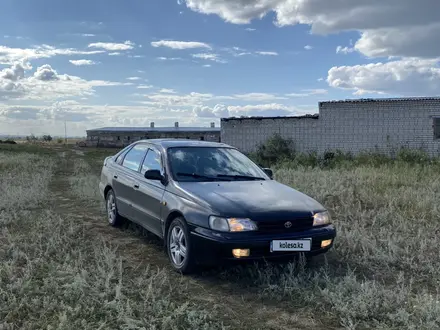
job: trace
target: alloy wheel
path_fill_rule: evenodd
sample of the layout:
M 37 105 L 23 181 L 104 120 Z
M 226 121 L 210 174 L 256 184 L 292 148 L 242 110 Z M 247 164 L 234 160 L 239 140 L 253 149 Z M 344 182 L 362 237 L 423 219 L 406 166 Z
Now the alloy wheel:
M 117 214 L 116 213 L 116 205 L 114 195 L 111 193 L 110 193 L 107 200 L 107 206 L 108 220 L 110 224 L 113 224 L 115 222 Z
M 175 265 L 179 267 L 184 263 L 187 255 L 187 250 L 186 239 L 184 231 L 180 226 L 175 226 L 172 230 L 170 238 L 169 247 L 172 260 Z

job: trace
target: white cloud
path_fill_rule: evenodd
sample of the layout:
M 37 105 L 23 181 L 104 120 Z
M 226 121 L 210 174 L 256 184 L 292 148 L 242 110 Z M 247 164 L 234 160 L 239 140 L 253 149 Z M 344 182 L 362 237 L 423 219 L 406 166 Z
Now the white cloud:
M 256 29 L 254 28 L 247 28 L 244 30 L 251 32 L 256 31 Z
M 361 37 L 355 44 L 354 48 L 363 54 L 370 57 L 378 57 L 399 56 L 412 57 L 433 58 L 440 57 L 440 22 L 418 26 L 398 27 L 390 27 L 372 30 L 367 30 L 362 33 Z M 440 7 L 436 10 L 440 10 Z
M 92 37 L 97 36 L 95 34 L 91 34 L 87 33 L 86 35 L 86 33 L 81 35 L 84 37 Z
M 90 60 L 82 59 L 80 60 L 70 60 L 68 61 L 74 65 L 79 66 L 86 66 L 93 65 L 97 64 L 97 62 Z
M 246 101 L 267 101 L 281 99 L 287 99 L 284 97 L 277 96 L 273 94 L 263 93 L 248 93 L 246 94 L 237 94 L 232 96 L 236 99 L 240 99 Z
M 110 56 L 118 56 L 123 54 L 119 52 L 118 52 L 112 52 L 107 54 Z
M 336 53 L 340 53 L 345 54 L 351 53 L 355 51 L 355 49 L 351 47 L 347 47 L 337 46 L 336 51 Z
M 307 50 L 311 50 L 314 48 L 310 45 L 307 45 L 303 47 L 305 48 L 303 49 Z
M 197 117 L 202 117 L 209 118 L 216 117 L 220 118 L 225 117 L 229 117 L 229 112 L 226 106 L 222 104 L 218 104 L 213 107 L 213 108 L 206 106 L 197 106 L 193 108 L 193 114 Z
M 321 82 L 325 80 L 323 77 L 321 77 L 316 80 L 319 82 Z
M 61 78 L 60 77 L 57 73 L 49 64 L 45 64 L 44 66 L 38 67 L 33 77 L 38 80 L 45 81 L 51 81 L 58 80 Z
M 233 117 L 246 116 L 287 116 L 305 114 L 306 112 L 291 106 L 287 106 L 283 104 L 273 103 L 267 104 L 246 105 L 234 106 L 227 106 L 223 104 L 218 104 L 213 107 L 205 106 L 195 106 L 193 109 L 193 114 L 198 117 L 215 118 Z
M 28 63 L 17 63 L 10 67 L 0 71 L 0 99 L 9 100 L 57 100 L 55 99 L 77 96 L 86 96 L 95 94 L 94 87 L 117 86 L 131 84 L 133 83 L 123 83 L 99 80 L 85 80 L 79 77 L 64 74 L 60 74 L 48 64 L 43 65 L 37 68 L 33 74 L 26 77 L 25 72 L 31 69 Z
M 203 48 L 212 49 L 210 48 L 212 47 L 207 44 L 202 42 L 190 41 L 183 41 L 165 40 L 161 40 L 159 41 L 151 42 L 151 46 L 156 47 L 167 47 L 169 48 L 182 50 L 185 49 Z
M 261 18 L 275 6 L 281 0 L 256 0 L 252 1 L 246 0 L 186 0 L 187 7 L 194 11 L 206 14 L 216 14 L 228 22 L 236 24 L 249 24 L 253 18 Z
M 211 64 L 206 64 L 204 65 L 203 66 L 203 67 L 207 67 L 207 68 L 211 67 Z
M 235 115 L 260 115 L 264 116 L 271 115 L 282 115 L 281 113 L 288 115 L 292 113 L 296 109 L 293 107 L 284 105 L 284 104 L 271 103 L 269 104 L 246 105 L 244 106 L 228 106 L 228 111 L 229 109 L 230 114 Z
M 7 134 L 15 134 L 19 132 L 27 135 L 33 133 L 37 135 L 47 134 L 64 136 L 64 125 L 59 122 L 67 119 L 67 132 L 68 136 L 76 135 L 79 136 L 85 136 L 86 129 L 107 126 L 148 126 L 150 121 L 154 121 L 157 126 L 172 126 L 177 119 L 182 126 L 208 126 L 213 119 L 208 119 L 196 117 L 192 114 L 191 110 L 168 108 L 164 109 L 153 106 L 95 105 L 88 105 L 69 100 L 54 102 L 50 105 L 39 106 L 35 105 L 31 106 L 0 106 L 0 132 Z
M 280 55 L 276 52 L 270 51 L 258 51 L 255 53 L 260 55 L 267 56 L 277 56 Z
M 93 51 L 84 51 L 71 48 L 56 48 L 52 46 L 48 45 L 43 45 L 32 48 L 12 48 L 5 46 L 0 46 L 0 64 L 11 65 L 16 62 L 25 60 L 28 61 L 36 59 L 49 58 L 60 55 L 68 56 L 77 55 L 92 55 L 97 54 L 104 53 L 104 51 L 97 50 Z
M 240 53 L 236 53 L 232 54 L 236 57 L 239 57 L 247 55 L 251 55 L 253 53 L 247 52 L 242 52 Z
M 132 42 L 128 40 L 123 43 L 116 43 L 102 42 L 90 43 L 87 47 L 92 48 L 104 49 L 108 51 L 117 51 L 130 50 L 134 48 L 135 44 L 135 43 Z
M 326 94 L 329 92 L 325 89 L 304 89 L 299 93 L 293 93 L 285 94 L 286 96 L 291 97 L 306 97 L 314 95 L 321 95 Z M 318 80 L 319 82 L 319 79 Z
M 192 54 L 193 59 L 194 58 L 198 58 L 200 59 L 214 61 L 220 63 L 226 63 L 228 62 L 220 58 L 218 54 L 208 53 L 201 53 L 199 54 Z
M 138 84 L 137 89 L 150 89 L 154 87 L 153 85 L 139 85 Z
M 182 58 L 177 57 L 173 58 L 165 57 L 157 57 L 158 60 L 165 61 L 169 60 L 171 61 L 182 60 Z
M 213 99 L 214 95 L 212 94 L 206 94 L 194 92 L 185 95 L 167 94 L 150 94 L 144 96 L 150 101 L 142 102 L 144 104 L 149 104 L 161 106 L 166 106 L 191 107 L 199 105 L 202 105 L 209 100 Z
M 436 95 L 440 94 L 440 69 L 438 66 L 439 62 L 436 60 L 406 59 L 382 63 L 374 63 L 363 65 L 334 67 L 329 70 L 327 80 L 328 84 L 333 87 L 350 90 L 359 95 L 366 93 L 384 93 L 414 96 L 415 95 Z
M 159 92 L 161 93 L 172 94 L 176 94 L 176 92 L 172 89 L 168 89 L 162 88 L 164 89 L 160 89 Z
M 129 77 L 125 79 L 133 81 L 140 80 L 143 78 L 135 76 L 133 77 Z
M 362 38 L 354 45 L 357 50 L 368 56 L 388 56 L 421 57 L 435 58 L 440 56 L 440 23 L 439 18 L 440 2 L 436 0 L 425 0 L 420 3 L 413 0 L 391 0 L 387 1 L 371 0 L 343 0 L 339 1 L 317 0 L 186 0 L 187 7 L 194 11 L 205 14 L 216 14 L 226 21 L 235 24 L 248 24 L 254 19 L 259 19 L 271 12 L 276 14 L 275 24 L 279 26 L 306 24 L 311 26 L 311 32 L 315 34 L 323 34 L 336 33 L 342 31 L 358 31 L 362 33 Z
M 16 81 L 25 77 L 25 70 L 29 70 L 32 69 L 30 63 L 24 62 L 17 62 L 10 68 L 6 68 L 1 71 L 0 72 L 0 79 L 5 80 Z

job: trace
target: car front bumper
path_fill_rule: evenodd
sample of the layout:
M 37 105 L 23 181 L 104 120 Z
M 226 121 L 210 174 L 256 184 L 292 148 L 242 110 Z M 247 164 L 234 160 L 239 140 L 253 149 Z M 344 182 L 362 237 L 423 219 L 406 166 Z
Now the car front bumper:
M 299 252 L 286 251 L 280 252 L 271 252 L 270 247 L 271 241 L 276 240 L 287 240 L 308 239 L 312 240 L 310 251 L 304 252 L 305 255 L 316 255 L 327 252 L 333 246 L 336 235 L 336 228 L 331 224 L 320 227 L 297 232 L 292 232 L 280 234 L 267 234 L 254 232 L 242 233 L 219 233 L 206 228 L 196 227 L 191 228 L 191 245 L 200 263 L 209 264 L 215 264 L 222 260 L 249 260 L 268 259 L 288 257 L 292 257 L 301 253 Z M 235 258 L 232 253 L 232 249 L 249 249 L 251 254 L 247 257 Z M 332 238 L 332 242 L 328 247 L 321 248 L 321 242 Z

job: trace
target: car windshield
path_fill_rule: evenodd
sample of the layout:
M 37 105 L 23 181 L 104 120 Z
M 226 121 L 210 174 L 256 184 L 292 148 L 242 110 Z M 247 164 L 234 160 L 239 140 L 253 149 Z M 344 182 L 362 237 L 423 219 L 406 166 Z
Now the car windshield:
M 236 149 L 224 147 L 174 147 L 168 149 L 168 159 L 172 174 L 176 181 L 221 181 L 244 180 L 266 180 L 267 178 L 264 171 L 243 154 Z

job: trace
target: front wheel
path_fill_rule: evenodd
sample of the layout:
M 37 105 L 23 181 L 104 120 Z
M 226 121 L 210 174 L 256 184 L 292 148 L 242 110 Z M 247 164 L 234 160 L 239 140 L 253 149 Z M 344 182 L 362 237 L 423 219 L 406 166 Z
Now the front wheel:
M 122 219 L 118 212 L 116 204 L 116 198 L 114 193 L 112 189 L 107 192 L 106 199 L 106 203 L 107 219 L 110 225 L 115 227 L 118 226 L 122 223 Z
M 169 228 L 167 235 L 167 252 L 171 263 L 174 269 L 184 274 L 190 273 L 194 270 L 195 266 L 194 254 L 191 247 L 189 234 L 187 225 L 184 219 L 179 217 L 173 220 Z

